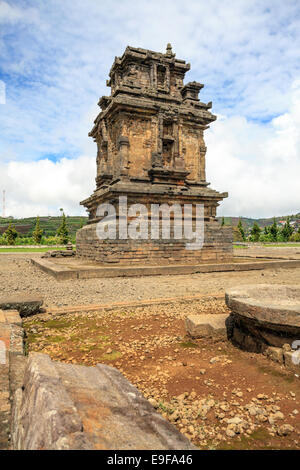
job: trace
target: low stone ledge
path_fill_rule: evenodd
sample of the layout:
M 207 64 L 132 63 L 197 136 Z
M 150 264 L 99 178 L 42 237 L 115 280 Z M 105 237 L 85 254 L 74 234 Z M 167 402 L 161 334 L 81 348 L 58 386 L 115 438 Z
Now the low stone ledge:
M 30 450 L 37 449 L 100 449 L 104 450 L 139 449 L 174 449 L 191 450 L 195 448 L 186 437 L 160 415 L 155 410 L 133 385 L 128 382 L 118 370 L 102 364 L 95 367 L 90 367 L 53 362 L 47 355 L 35 353 L 30 354 L 25 371 L 23 387 L 15 392 L 12 417 L 12 441 L 14 449 Z
M 58 281 L 63 281 L 73 279 L 110 278 L 119 277 L 134 277 L 164 275 L 182 275 L 202 273 L 258 270 L 280 268 L 300 267 L 300 260 L 264 261 L 266 262 L 242 262 L 232 263 L 225 259 L 215 263 L 204 262 L 201 264 L 193 264 L 194 262 L 177 265 L 178 261 L 163 265 L 142 265 L 142 261 L 128 262 L 131 260 L 130 255 L 124 263 L 116 266 L 115 262 L 110 265 L 103 262 L 95 262 L 92 256 L 88 261 L 89 265 L 85 265 L 82 259 L 77 256 L 78 264 L 75 266 L 66 262 L 60 264 L 55 258 L 49 259 L 35 258 L 31 258 L 31 262 L 40 269 L 53 277 Z M 164 258 L 160 253 L 160 260 Z M 84 258 L 85 263 L 88 260 Z
M 194 338 L 221 338 L 226 339 L 228 336 L 228 332 L 230 324 L 230 317 L 226 314 L 221 314 L 219 315 L 193 315 L 187 316 L 185 320 L 185 324 L 186 330 L 189 335 Z
M 5 297 L 0 298 L 0 309 L 5 310 L 17 310 L 21 317 L 26 317 L 38 313 L 40 313 L 40 309 L 43 303 L 43 298 L 31 295 L 15 295 L 15 296 L 4 298 Z
M 25 359 L 23 355 L 23 330 L 21 326 L 22 321 L 17 311 L 6 311 L 0 310 L 0 450 L 9 449 L 10 445 L 10 429 L 11 407 L 11 394 L 12 390 L 11 385 L 11 376 L 14 376 L 16 380 L 19 372 L 14 367 L 14 358 L 17 357 L 23 360 Z
M 2 315 L 3 321 L 9 324 L 13 324 L 18 326 L 22 326 L 22 320 L 17 310 L 2 310 L 0 314 L 2 313 Z
M 274 362 L 276 362 L 282 364 L 284 363 L 284 359 L 283 352 L 282 348 L 274 347 L 270 346 L 266 348 L 266 349 L 263 353 L 264 355 Z

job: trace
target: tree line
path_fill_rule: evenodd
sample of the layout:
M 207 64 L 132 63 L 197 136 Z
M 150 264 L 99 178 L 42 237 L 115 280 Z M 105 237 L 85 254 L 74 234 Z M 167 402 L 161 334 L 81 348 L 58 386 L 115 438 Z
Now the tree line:
M 0 238 L 0 245 L 38 245 L 42 244 L 47 245 L 60 245 L 58 244 L 66 245 L 69 241 L 75 242 L 75 239 L 71 241 L 71 238 L 67 224 L 66 217 L 64 211 L 61 209 L 62 214 L 60 226 L 58 228 L 55 236 L 44 236 L 44 230 L 40 226 L 40 219 L 37 215 L 35 227 L 31 237 L 20 237 L 20 236 L 12 222 L 10 222 L 8 227 Z M 80 226 L 81 229 L 85 223 L 82 219 Z
M 290 218 L 288 217 L 283 227 L 278 226 L 275 217 L 273 220 L 273 224 L 270 226 L 265 226 L 263 230 L 255 221 L 247 237 L 243 225 L 240 219 L 237 226 L 237 230 L 240 238 L 244 241 L 259 242 L 300 242 L 300 226 L 297 232 L 294 232 L 294 230 L 290 223 Z

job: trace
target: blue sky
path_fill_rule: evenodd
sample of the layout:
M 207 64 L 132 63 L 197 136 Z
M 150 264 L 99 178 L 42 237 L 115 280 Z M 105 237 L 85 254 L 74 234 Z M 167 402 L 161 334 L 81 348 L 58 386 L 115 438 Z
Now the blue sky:
M 70 214 L 82 214 L 78 202 L 89 195 L 94 189 L 96 147 L 87 135 L 98 112 L 97 102 L 99 97 L 110 92 L 105 85 L 108 73 L 115 56 L 121 55 L 127 44 L 164 52 L 167 43 L 171 42 L 178 58 L 186 59 L 192 67 L 185 81 L 196 80 L 206 84 L 200 95 L 203 101 L 213 101 L 213 111 L 219 118 L 207 133 L 207 177 L 215 189 L 229 192 L 229 198 L 220 206 L 219 215 L 271 216 L 300 211 L 299 181 L 300 161 L 300 6 L 299 0 L 223 0 L 153 1 L 138 0 L 135 5 L 131 0 L 0 0 L 0 190 L 7 189 L 7 212 L 15 216 L 58 214 L 61 206 Z

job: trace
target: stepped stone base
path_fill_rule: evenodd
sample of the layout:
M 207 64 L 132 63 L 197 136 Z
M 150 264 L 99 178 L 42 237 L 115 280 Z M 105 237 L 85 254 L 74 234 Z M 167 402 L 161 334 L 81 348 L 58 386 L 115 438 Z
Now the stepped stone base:
M 77 258 L 99 263 L 102 265 L 111 265 L 113 264 L 131 266 L 145 265 L 188 264 L 195 264 L 209 262 L 227 262 L 232 261 L 233 256 L 232 239 L 232 232 L 230 228 L 221 227 L 218 222 L 205 223 L 205 240 L 203 248 L 199 250 L 191 250 L 186 248 L 187 240 L 177 240 L 173 239 L 169 240 L 133 240 L 129 239 L 123 240 L 101 240 L 97 237 L 96 228 L 97 224 L 91 224 L 84 227 L 77 232 L 76 251 Z

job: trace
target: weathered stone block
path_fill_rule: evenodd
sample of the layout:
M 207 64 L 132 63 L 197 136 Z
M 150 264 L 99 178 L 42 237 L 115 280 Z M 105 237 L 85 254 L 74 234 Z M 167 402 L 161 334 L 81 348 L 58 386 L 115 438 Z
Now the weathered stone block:
M 292 343 L 300 338 L 300 290 L 298 286 L 288 285 L 273 285 L 259 284 L 230 289 L 225 295 L 226 303 L 231 310 L 234 322 L 234 338 L 238 344 L 245 349 L 256 352 L 264 352 L 268 346 L 272 346 L 276 348 L 282 348 L 285 343 Z M 242 333 L 238 336 L 237 329 Z M 251 343 L 249 350 L 247 343 Z
M 264 352 L 264 353 L 268 358 L 275 362 L 277 362 L 281 364 L 284 362 L 283 353 L 283 352 L 282 348 L 274 347 L 268 346 Z
M 102 364 L 95 367 L 90 367 L 53 362 L 48 356 L 41 354 L 31 354 L 25 370 L 23 391 L 20 387 L 15 393 L 12 418 L 12 438 L 13 448 L 26 450 L 41 449 L 90 449 L 107 450 L 162 449 L 191 450 L 196 448 L 182 434 L 159 414 L 154 409 L 135 387 L 126 380 L 120 372 L 113 368 Z
M 41 307 L 43 303 L 43 299 L 41 297 L 25 294 L 17 295 L 5 298 L 4 297 L 0 298 L 0 309 L 5 310 L 17 310 L 21 316 L 27 316 L 32 315 L 39 312 Z
M 191 315 L 186 317 L 185 322 L 186 329 L 189 335 L 195 338 L 214 337 L 227 337 L 227 329 L 226 320 L 230 320 L 227 314 L 221 315 Z
M 300 351 L 283 351 L 284 363 L 286 367 L 290 369 L 299 374 L 300 374 Z

